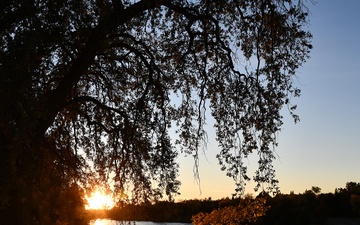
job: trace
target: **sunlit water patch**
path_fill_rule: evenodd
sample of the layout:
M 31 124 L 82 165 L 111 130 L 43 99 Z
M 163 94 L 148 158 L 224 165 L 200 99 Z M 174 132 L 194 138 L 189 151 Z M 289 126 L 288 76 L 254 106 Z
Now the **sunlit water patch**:
M 160 223 L 156 222 L 144 221 L 123 221 L 118 221 L 106 219 L 98 219 L 96 220 L 92 220 L 89 225 L 191 225 L 191 223 L 182 223 L 164 222 Z

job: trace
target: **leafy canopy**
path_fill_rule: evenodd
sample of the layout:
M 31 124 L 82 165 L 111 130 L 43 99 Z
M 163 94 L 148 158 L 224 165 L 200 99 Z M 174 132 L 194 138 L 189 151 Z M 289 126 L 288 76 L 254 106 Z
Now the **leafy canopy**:
M 303 26 L 307 24 L 308 12 L 302 0 L 195 0 L 191 1 L 169 0 L 143 0 L 139 1 L 121 0 L 57 0 L 51 1 L 35 0 L 31 1 L 12 0 L 0 3 L 0 91 L 1 143 L 3 147 L 1 165 L 8 175 L 2 175 L 2 196 L 8 195 L 15 186 L 29 188 L 38 179 L 40 187 L 45 177 L 56 174 L 59 186 L 73 182 L 106 181 L 111 177 L 118 193 L 127 193 L 131 198 L 143 200 L 176 194 L 181 183 L 177 180 L 178 166 L 175 160 L 180 150 L 194 157 L 198 164 L 198 149 L 206 142 L 205 117 L 209 109 L 215 121 L 214 127 L 221 150 L 218 154 L 219 163 L 229 176 L 233 177 L 240 192 L 249 178 L 243 161 L 251 152 L 259 155 L 259 166 L 253 178 L 259 185 L 267 182 L 270 191 L 276 190 L 277 184 L 272 163 L 275 157 L 272 147 L 277 145 L 276 135 L 282 124 L 281 109 L 286 105 L 296 121 L 300 120 L 294 113 L 295 107 L 290 102 L 291 97 L 300 96 L 300 90 L 293 84 L 297 69 L 309 56 L 311 34 Z M 169 128 L 176 126 L 178 148 L 170 141 Z M 50 180 L 47 185 L 55 185 Z

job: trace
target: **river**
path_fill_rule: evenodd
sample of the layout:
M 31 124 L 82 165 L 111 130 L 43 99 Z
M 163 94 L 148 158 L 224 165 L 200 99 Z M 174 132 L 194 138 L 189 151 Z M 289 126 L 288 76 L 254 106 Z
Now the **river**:
M 99 219 L 95 220 L 91 220 L 89 225 L 135 225 L 133 224 L 138 225 L 191 225 L 191 223 L 182 223 L 164 222 L 158 222 L 140 221 L 127 222 L 123 221 L 118 221 L 106 219 Z

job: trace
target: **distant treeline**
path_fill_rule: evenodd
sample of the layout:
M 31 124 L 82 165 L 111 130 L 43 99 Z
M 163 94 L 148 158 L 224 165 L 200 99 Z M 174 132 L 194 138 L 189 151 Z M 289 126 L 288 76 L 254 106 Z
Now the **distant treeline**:
M 320 194 L 321 189 L 317 187 L 312 187 L 311 190 L 307 190 L 301 194 L 279 194 L 274 197 L 267 196 L 267 203 L 270 207 L 266 214 L 266 216 L 260 220 L 258 224 L 264 224 L 290 225 L 322 224 L 329 218 L 358 218 L 360 215 L 360 183 L 348 182 L 345 188 L 337 188 L 334 193 L 328 193 Z
M 264 225 L 274 224 L 279 225 L 290 225 L 323 224 L 327 218 L 341 217 L 344 218 L 355 218 L 360 216 L 360 183 L 348 182 L 345 188 L 337 188 L 334 193 L 326 193 L 322 194 L 320 187 L 313 187 L 301 194 L 278 194 L 273 197 L 265 193 L 260 193 L 256 198 L 262 197 L 266 199 L 266 204 L 270 207 L 264 216 L 258 219 L 255 224 Z M 118 220 L 155 221 L 160 222 L 164 221 L 171 222 L 191 222 L 191 217 L 201 212 L 208 213 L 217 209 L 221 209 L 230 206 L 237 206 L 245 199 L 239 198 L 234 199 L 226 198 L 218 200 L 213 200 L 209 198 L 200 200 L 188 200 L 175 203 L 176 202 L 161 201 L 154 203 L 149 203 L 140 205 L 126 204 L 116 207 L 100 216 Z
M 211 198 L 199 200 L 197 199 L 178 202 L 160 201 L 154 204 L 149 203 L 140 205 L 125 204 L 121 207 L 115 207 L 111 210 L 110 210 L 105 214 L 110 218 L 116 220 L 126 220 L 145 221 L 168 222 L 180 222 L 191 223 L 191 217 L 196 214 L 202 212 L 210 212 L 215 209 L 233 205 L 239 204 L 240 198 L 232 199 L 227 198 L 219 200 L 212 200 Z

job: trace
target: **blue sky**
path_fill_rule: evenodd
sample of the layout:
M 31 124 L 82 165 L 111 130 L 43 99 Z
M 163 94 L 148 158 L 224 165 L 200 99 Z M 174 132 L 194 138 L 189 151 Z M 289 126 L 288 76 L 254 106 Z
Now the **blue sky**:
M 295 125 L 284 110 L 285 122 L 282 130 L 279 134 L 279 146 L 276 150 L 278 157 L 274 164 L 280 184 L 280 189 L 282 193 L 296 192 L 301 193 L 313 186 L 318 186 L 322 189 L 322 193 L 334 192 L 335 188 L 344 187 L 346 183 L 351 181 L 360 182 L 360 61 L 360 0 L 320 0 L 314 5 L 308 4 L 311 12 L 309 29 L 313 34 L 313 49 L 310 58 L 298 72 L 298 85 L 302 90 L 302 96 L 293 100 L 298 106 L 297 112 L 300 116 L 301 121 Z M 217 144 L 214 138 L 210 134 L 208 148 L 205 153 L 201 155 L 200 168 L 200 188 L 193 176 L 193 160 L 189 157 L 179 159 L 180 167 L 181 194 L 177 199 L 204 198 L 210 197 L 214 199 L 231 196 L 235 188 L 233 180 L 226 177 L 218 165 L 216 157 Z M 250 169 L 256 167 L 256 160 L 249 159 L 247 163 Z M 246 192 L 253 192 L 254 184 L 248 183 Z

